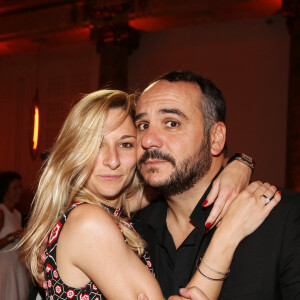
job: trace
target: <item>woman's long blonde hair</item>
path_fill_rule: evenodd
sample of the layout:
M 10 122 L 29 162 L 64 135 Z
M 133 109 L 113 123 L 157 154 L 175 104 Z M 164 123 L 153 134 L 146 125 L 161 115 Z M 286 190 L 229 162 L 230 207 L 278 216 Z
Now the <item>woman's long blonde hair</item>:
M 72 108 L 65 122 L 45 164 L 34 199 L 32 211 L 25 234 L 19 244 L 22 248 L 21 253 L 21 258 L 29 269 L 36 280 L 38 274 L 37 267 L 37 261 L 38 253 L 44 239 L 74 201 L 90 203 L 100 205 L 90 191 L 85 188 L 85 184 L 92 171 L 95 162 L 98 155 L 104 132 L 104 125 L 109 109 L 114 108 L 122 108 L 123 112 L 118 120 L 116 120 L 116 128 L 123 122 L 129 114 L 132 118 L 134 114 L 134 98 L 123 92 L 115 90 L 100 90 L 87 95 Z M 115 218 L 123 232 L 130 247 L 140 255 L 143 253 L 145 245 L 144 241 L 140 239 L 136 232 L 124 225 L 121 219 Z M 137 194 L 142 194 L 142 188 L 136 173 L 133 179 L 122 196 L 124 200 Z M 126 214 L 129 216 L 128 209 Z

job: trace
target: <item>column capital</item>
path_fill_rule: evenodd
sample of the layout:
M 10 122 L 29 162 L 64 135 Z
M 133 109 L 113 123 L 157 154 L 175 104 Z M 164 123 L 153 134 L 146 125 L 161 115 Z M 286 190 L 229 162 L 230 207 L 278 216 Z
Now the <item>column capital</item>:
M 120 23 L 116 24 L 110 24 L 103 26 L 91 25 L 90 30 L 90 39 L 96 42 L 96 47 L 97 51 L 101 54 L 101 53 L 106 46 L 116 46 L 126 48 L 127 52 L 127 55 L 130 55 L 134 50 L 138 48 L 139 44 L 140 33 L 136 30 L 131 27 L 126 23 Z

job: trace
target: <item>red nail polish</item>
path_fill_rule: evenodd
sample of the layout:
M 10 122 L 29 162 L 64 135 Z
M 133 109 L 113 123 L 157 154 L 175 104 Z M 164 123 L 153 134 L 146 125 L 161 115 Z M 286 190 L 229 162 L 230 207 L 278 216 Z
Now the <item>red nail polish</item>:
M 205 229 L 206 227 L 207 229 L 211 227 L 211 223 L 206 223 L 205 225 Z
M 206 234 L 210 231 L 208 230 L 206 230 L 205 233 Z
M 281 195 L 282 192 L 280 191 L 276 191 Z
M 204 206 L 208 203 L 208 199 L 207 201 L 206 199 L 202 205 L 203 206 Z

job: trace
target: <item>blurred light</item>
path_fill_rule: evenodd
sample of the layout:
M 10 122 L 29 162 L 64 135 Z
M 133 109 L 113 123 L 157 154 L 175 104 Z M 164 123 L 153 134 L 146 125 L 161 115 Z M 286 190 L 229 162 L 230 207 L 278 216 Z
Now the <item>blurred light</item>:
M 34 110 L 34 115 L 33 138 L 33 144 L 32 149 L 35 150 L 37 149 L 38 143 L 39 127 L 39 109 L 37 105 L 35 105 Z

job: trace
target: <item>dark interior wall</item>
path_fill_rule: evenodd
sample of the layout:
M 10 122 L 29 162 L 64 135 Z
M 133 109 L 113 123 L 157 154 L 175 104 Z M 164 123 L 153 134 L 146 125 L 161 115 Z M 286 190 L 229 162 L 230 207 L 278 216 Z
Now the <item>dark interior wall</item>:
M 278 185 L 284 185 L 285 161 L 287 97 L 288 89 L 289 38 L 283 17 L 277 16 L 267 23 L 265 18 L 214 24 L 150 33 L 142 33 L 139 48 L 128 58 L 129 90 L 145 87 L 146 83 L 161 73 L 178 68 L 191 69 L 210 78 L 222 89 L 228 105 L 228 117 L 227 121 L 229 145 L 231 152 L 245 152 L 256 158 L 257 166 L 254 176 Z M 0 170 L 16 170 L 23 175 L 24 188 L 28 191 L 32 189 L 42 162 L 39 158 L 32 160 L 30 155 L 28 131 L 29 115 L 36 86 L 37 52 L 8 55 L 0 57 L 0 135 L 1 139 L 0 158 Z M 45 45 L 41 48 L 40 63 L 39 90 L 41 110 L 41 128 L 40 151 L 49 149 L 71 105 L 79 99 L 82 94 L 98 89 L 99 57 L 92 43 L 50 47 Z
M 213 80 L 223 92 L 227 103 L 227 138 L 230 152 L 244 152 L 254 157 L 257 165 L 254 177 L 270 181 L 279 186 L 284 185 L 286 145 L 286 134 L 288 83 L 289 51 L 289 37 L 284 18 L 278 15 L 268 19 L 264 18 L 215 24 L 143 34 L 139 49 L 132 54 L 129 61 L 129 82 L 132 89 L 145 87 L 146 83 L 160 74 L 175 69 L 189 69 L 197 72 Z
M 22 174 L 25 197 L 24 199 L 30 199 L 30 195 L 36 184 L 38 172 L 42 165 L 42 161 L 38 155 L 35 159 L 31 158 L 29 142 L 29 116 L 37 83 L 36 79 L 37 69 L 37 52 L 10 55 L 0 58 L 0 91 L 1 95 L 0 102 L 0 135 L 1 139 L 0 158 L 0 170 L 15 170 Z M 67 114 L 72 105 L 81 98 L 83 94 L 96 90 L 98 85 L 99 57 L 93 44 L 73 45 L 67 47 L 48 48 L 46 44 L 41 48 L 40 55 L 38 88 L 39 86 L 40 124 L 39 153 L 50 149 Z M 28 208 L 27 202 L 24 211 Z

